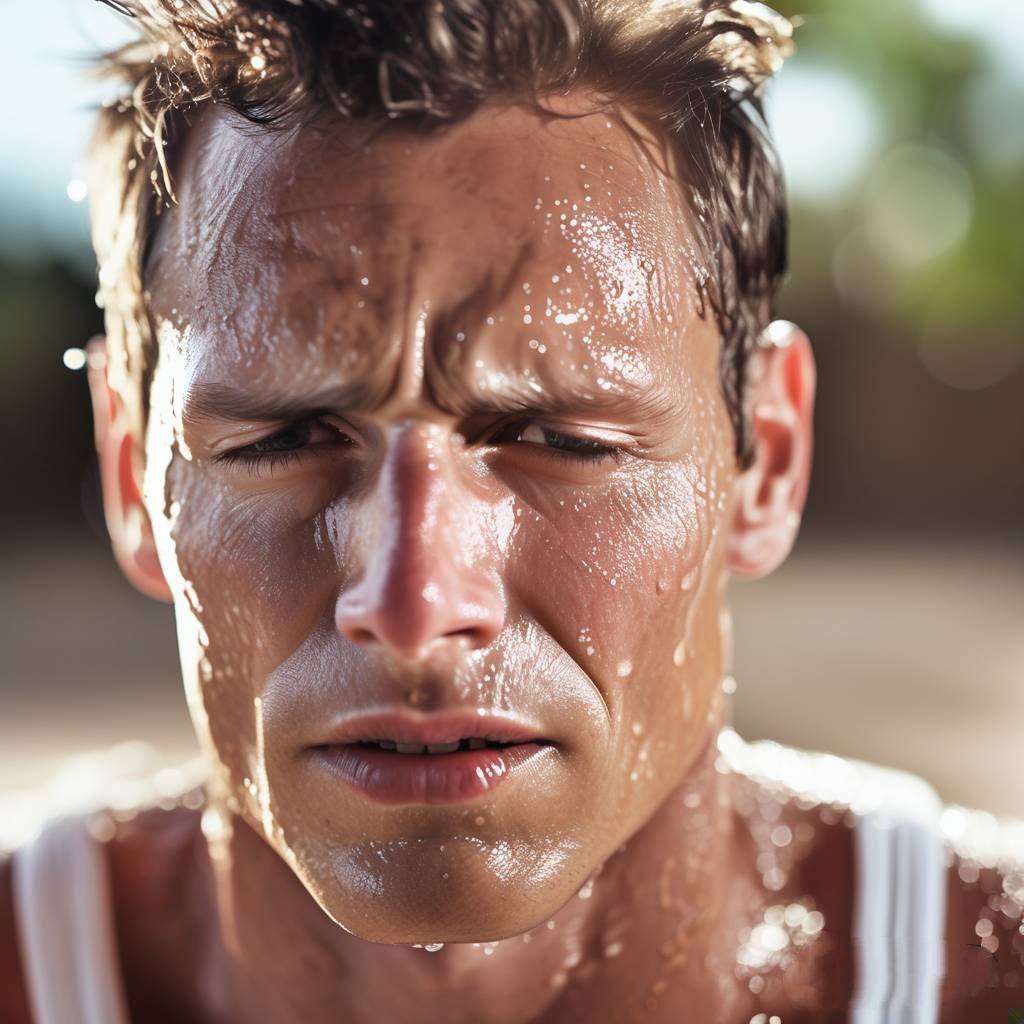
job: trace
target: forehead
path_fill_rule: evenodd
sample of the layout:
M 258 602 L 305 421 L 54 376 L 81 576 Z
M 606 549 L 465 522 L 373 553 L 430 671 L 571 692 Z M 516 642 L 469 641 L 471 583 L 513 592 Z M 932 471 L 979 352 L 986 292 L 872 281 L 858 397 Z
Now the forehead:
M 156 317 L 189 326 L 191 370 L 215 377 L 241 365 L 258 377 L 280 377 L 287 353 L 301 352 L 311 373 L 374 374 L 383 382 L 409 341 L 429 331 L 435 363 L 456 372 L 530 360 L 549 351 L 576 352 L 568 364 L 577 371 L 587 360 L 641 386 L 659 364 L 708 348 L 714 331 L 695 312 L 697 261 L 687 224 L 688 214 L 670 152 L 636 119 L 621 109 L 588 111 L 565 100 L 556 117 L 518 106 L 485 107 L 466 121 L 431 134 L 390 127 L 370 137 L 363 128 L 326 121 L 286 133 L 262 133 L 217 110 L 207 114 L 193 127 L 180 160 L 177 204 L 160 227 L 147 277 Z

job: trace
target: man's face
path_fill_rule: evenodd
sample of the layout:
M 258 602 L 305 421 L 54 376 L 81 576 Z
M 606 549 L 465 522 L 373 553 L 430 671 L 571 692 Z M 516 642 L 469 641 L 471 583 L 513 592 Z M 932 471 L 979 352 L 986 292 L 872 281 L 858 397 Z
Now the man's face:
M 184 676 L 196 727 L 237 810 L 282 856 L 329 915 L 364 939 L 399 942 L 490 940 L 522 932 L 551 916 L 654 812 L 692 765 L 706 739 L 722 669 L 718 615 L 734 439 L 718 382 L 718 330 L 698 313 L 695 254 L 678 185 L 664 170 L 664 153 L 612 112 L 550 121 L 522 108 L 490 108 L 433 137 L 392 130 L 367 143 L 342 126 L 258 137 L 216 112 L 199 121 L 182 155 L 177 208 L 163 221 L 148 277 L 161 345 L 147 433 L 144 497 L 175 601 Z M 365 721 L 370 713 L 395 713 L 414 728 L 459 718 L 493 733 L 512 722 L 537 745 L 421 755 L 341 743 L 354 737 L 385 740 L 400 727 Z M 415 770 L 406 757 L 439 759 Z

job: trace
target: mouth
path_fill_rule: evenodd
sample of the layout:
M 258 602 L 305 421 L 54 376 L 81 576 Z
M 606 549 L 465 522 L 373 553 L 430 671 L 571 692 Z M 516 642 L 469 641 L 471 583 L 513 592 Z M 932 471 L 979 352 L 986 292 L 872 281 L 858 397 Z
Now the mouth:
M 522 773 L 530 763 L 551 755 L 557 745 L 530 726 L 516 720 L 481 716 L 434 716 L 416 720 L 403 715 L 375 715 L 347 721 L 325 742 L 314 746 L 311 751 L 316 762 L 331 775 L 370 799 L 383 804 L 442 804 L 467 802 L 493 792 L 498 785 Z
M 386 739 L 366 741 L 358 741 L 358 746 L 392 751 L 405 755 L 437 755 L 453 753 L 462 750 L 499 749 L 519 745 L 514 742 L 501 742 L 474 736 L 445 743 L 428 744 L 406 743 Z M 530 741 L 545 745 L 544 740 Z

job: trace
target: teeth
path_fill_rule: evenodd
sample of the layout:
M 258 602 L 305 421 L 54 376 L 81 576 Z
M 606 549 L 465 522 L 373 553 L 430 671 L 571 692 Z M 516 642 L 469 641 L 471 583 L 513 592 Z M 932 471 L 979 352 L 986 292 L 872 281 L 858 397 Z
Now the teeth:
M 446 743 L 428 744 L 403 743 L 390 740 L 365 741 L 379 748 L 404 754 L 441 754 L 454 752 L 460 750 L 474 750 L 486 747 L 497 747 L 502 745 L 479 737 L 474 737 Z

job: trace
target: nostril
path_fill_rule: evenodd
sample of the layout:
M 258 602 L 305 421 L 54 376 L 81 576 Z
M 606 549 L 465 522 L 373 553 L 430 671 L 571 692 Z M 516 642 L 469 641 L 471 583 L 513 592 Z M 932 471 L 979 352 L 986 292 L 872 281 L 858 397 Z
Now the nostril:
M 361 627 L 356 626 L 342 629 L 343 635 L 349 640 L 354 643 L 365 645 L 373 642 L 375 638 L 373 633 L 369 630 Z

